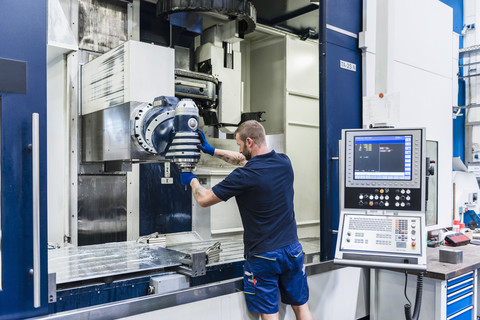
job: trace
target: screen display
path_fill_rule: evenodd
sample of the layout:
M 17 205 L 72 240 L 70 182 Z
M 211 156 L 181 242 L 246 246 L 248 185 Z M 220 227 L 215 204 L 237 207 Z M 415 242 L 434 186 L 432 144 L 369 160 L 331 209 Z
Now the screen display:
M 411 167 L 412 163 L 412 136 L 408 135 L 395 135 L 393 136 L 356 136 L 354 139 L 355 146 L 354 157 L 354 180 L 412 180 L 412 171 Z

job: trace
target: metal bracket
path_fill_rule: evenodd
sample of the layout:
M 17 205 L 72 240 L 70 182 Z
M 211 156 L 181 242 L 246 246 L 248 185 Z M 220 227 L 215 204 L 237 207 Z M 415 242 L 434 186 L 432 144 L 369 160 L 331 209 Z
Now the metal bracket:
M 206 274 L 206 252 L 202 251 L 198 252 L 194 252 L 186 255 L 181 261 L 184 265 L 180 266 L 177 271 L 182 274 L 192 277 L 202 276 Z
M 56 279 L 56 273 L 49 273 L 48 276 L 48 303 L 55 303 L 57 300 Z

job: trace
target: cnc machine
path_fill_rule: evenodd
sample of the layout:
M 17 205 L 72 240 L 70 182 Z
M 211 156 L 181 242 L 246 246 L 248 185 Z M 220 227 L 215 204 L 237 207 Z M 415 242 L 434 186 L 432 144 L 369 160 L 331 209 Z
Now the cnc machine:
M 193 286 L 203 298 L 239 290 L 239 281 L 209 287 L 210 283 L 242 276 L 243 255 L 242 230 L 239 216 L 233 199 L 205 211 L 193 204 L 190 190 L 179 183 L 179 172 L 193 171 L 207 188 L 230 173 L 235 167 L 201 155 L 196 146 L 200 143 L 197 130 L 202 129 L 208 134 L 210 143 L 221 148 L 237 150 L 232 134 L 240 122 L 251 119 L 262 121 L 265 95 L 258 92 L 259 106 L 245 107 L 246 88 L 241 43 L 254 31 L 256 24 L 255 9 L 248 1 L 225 1 L 209 9 L 187 5 L 181 9 L 167 1 L 158 1 L 156 13 L 160 17 L 168 17 L 170 26 L 185 28 L 190 47 L 160 45 L 132 40 L 121 43 L 109 50 L 105 48 L 98 52 L 82 50 L 68 56 L 69 94 L 78 98 L 70 101 L 74 121 L 71 130 L 70 142 L 73 147 L 70 164 L 72 180 L 69 222 L 64 244 L 53 243 L 49 252 L 49 272 L 51 276 L 51 312 L 63 312 L 72 318 L 79 308 L 127 299 L 180 293 Z M 301 208 L 296 211 L 298 224 L 305 231 L 303 240 L 307 262 L 317 260 L 319 255 L 318 232 L 318 212 L 307 212 L 303 218 Z M 251 37 L 243 49 L 253 47 L 248 53 L 264 59 L 270 56 L 270 51 L 263 52 L 263 40 L 273 36 L 275 45 L 298 42 L 269 28 L 261 27 L 261 32 Z M 270 133 L 267 137 L 270 147 L 285 152 L 284 119 L 273 114 L 268 124 Z M 247 72 L 258 75 L 267 67 L 275 73 L 278 66 L 273 64 Z M 153 310 L 155 306 L 139 301 L 144 311 Z M 267 106 L 267 115 L 274 113 L 278 105 Z M 312 199 L 314 210 L 318 207 L 318 199 Z M 319 101 L 307 96 L 314 106 Z M 199 18 L 204 11 L 210 12 L 203 19 Z M 310 46 L 317 52 L 316 42 Z M 310 129 L 314 137 L 318 132 Z M 225 4 L 236 2 L 234 7 Z

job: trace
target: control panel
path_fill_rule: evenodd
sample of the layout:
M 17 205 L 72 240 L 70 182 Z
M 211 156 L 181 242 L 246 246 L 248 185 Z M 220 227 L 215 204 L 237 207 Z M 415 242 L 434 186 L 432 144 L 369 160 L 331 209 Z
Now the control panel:
M 421 203 L 422 199 L 420 189 L 402 188 L 345 188 L 345 208 L 354 209 L 377 209 L 390 210 L 421 211 Z
M 422 241 L 422 234 L 418 232 L 421 225 L 421 219 L 417 216 L 405 216 L 401 217 L 389 216 L 379 216 L 352 214 L 345 213 L 344 218 L 341 243 L 341 250 L 347 251 L 350 250 L 358 250 L 374 252 L 395 253 L 406 253 L 416 255 L 421 255 L 421 245 L 416 245 Z
M 339 150 L 339 200 L 340 214 L 337 243 L 334 262 L 341 264 L 372 267 L 418 270 L 426 270 L 426 246 L 425 231 L 426 183 L 425 128 L 383 128 L 381 129 L 354 129 L 342 131 L 342 139 Z

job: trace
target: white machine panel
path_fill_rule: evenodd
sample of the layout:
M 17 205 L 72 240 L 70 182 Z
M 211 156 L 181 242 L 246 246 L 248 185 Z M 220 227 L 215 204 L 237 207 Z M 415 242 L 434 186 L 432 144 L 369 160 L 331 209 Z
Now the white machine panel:
M 174 49 L 131 40 L 117 47 L 84 65 L 82 69 L 82 115 L 87 114 L 132 101 L 147 102 L 152 102 L 156 96 L 174 96 L 174 70 L 175 64 Z

